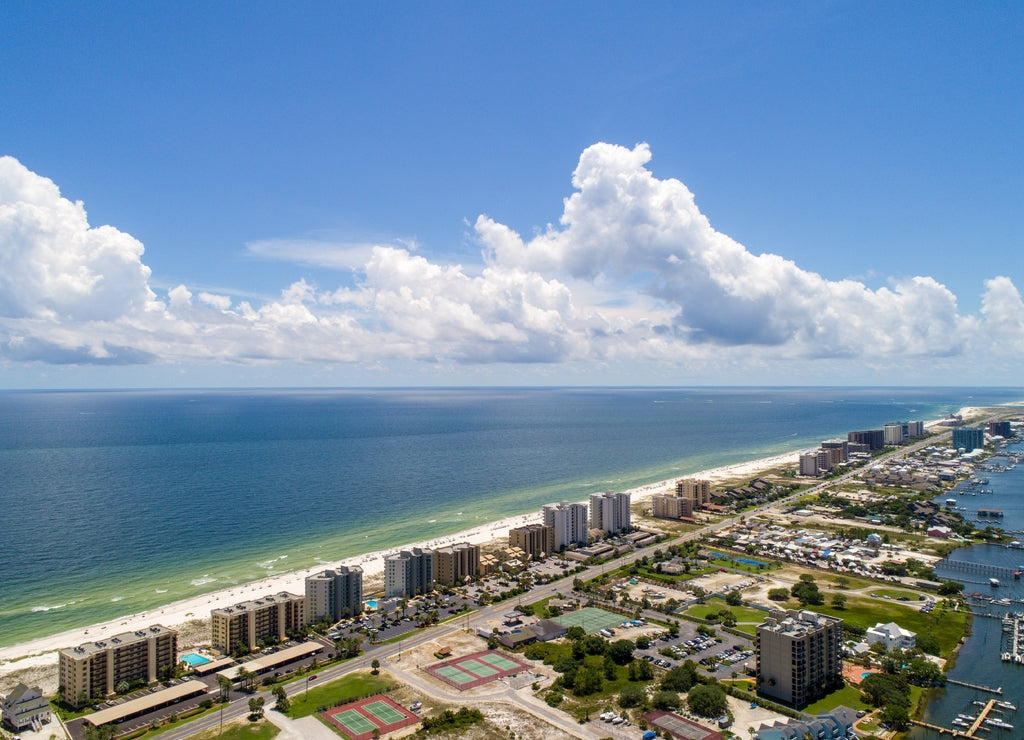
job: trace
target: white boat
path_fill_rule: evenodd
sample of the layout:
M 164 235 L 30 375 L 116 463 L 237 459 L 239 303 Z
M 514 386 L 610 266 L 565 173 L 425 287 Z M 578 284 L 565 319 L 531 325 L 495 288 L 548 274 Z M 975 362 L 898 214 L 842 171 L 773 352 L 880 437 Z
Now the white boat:
M 1009 702 L 1003 701 L 998 701 L 994 704 L 1001 708 L 1012 711 L 1016 711 L 1016 706 Z
M 1001 584 L 998 578 L 990 578 L 989 581 L 989 585 L 992 587 L 999 587 Z
M 1015 727 L 1013 725 L 997 718 L 987 718 L 984 720 L 984 724 L 994 727 L 1005 729 L 1012 729 Z

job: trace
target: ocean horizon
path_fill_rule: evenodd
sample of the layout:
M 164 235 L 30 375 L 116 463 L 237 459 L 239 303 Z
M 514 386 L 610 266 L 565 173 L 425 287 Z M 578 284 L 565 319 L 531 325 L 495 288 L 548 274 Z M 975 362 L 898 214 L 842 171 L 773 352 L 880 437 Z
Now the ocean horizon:
M 879 428 L 888 421 L 935 420 L 966 406 L 995 406 L 1024 400 L 1024 390 L 1003 388 L 557 388 L 198 389 L 91 391 L 0 391 L 0 504 L 8 543 L 1 549 L 0 644 L 4 646 L 153 609 L 189 597 L 273 575 L 444 536 L 510 516 L 535 512 L 551 500 L 581 500 L 596 490 L 624 490 L 717 467 L 800 450 L 857 429 Z

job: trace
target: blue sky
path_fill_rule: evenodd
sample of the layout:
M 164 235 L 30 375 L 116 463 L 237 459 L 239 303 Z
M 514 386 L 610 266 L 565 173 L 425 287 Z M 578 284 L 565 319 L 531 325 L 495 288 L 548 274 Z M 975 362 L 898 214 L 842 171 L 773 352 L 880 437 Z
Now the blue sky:
M 1013 4 L 822 2 L 794 3 L 105 3 L 13 2 L 0 5 L 0 386 L 11 388 L 234 385 L 721 384 L 1018 385 L 1024 346 L 1021 258 L 1024 91 L 1024 6 Z

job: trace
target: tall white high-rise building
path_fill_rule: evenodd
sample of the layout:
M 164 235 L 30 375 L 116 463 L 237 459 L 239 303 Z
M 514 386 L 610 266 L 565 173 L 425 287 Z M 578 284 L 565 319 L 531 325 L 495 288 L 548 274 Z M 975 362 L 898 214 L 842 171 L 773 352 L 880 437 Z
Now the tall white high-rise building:
M 552 544 L 552 551 L 559 551 L 571 544 L 586 544 L 588 536 L 588 511 L 587 504 L 563 502 L 544 505 L 542 510 L 544 526 L 551 527 L 553 531 Z
M 591 494 L 589 499 L 590 507 L 590 529 L 598 529 L 611 534 L 626 531 L 630 528 L 630 497 L 629 493 L 607 491 L 609 492 Z
M 385 559 L 385 596 L 389 598 L 393 597 L 404 598 L 431 592 L 434 587 L 434 553 L 431 549 L 411 548 L 410 550 L 402 551 Z
M 306 611 L 307 619 L 311 622 L 319 622 L 324 616 L 334 621 L 360 614 L 363 610 L 362 595 L 362 584 L 363 570 L 358 566 L 340 566 L 336 569 L 329 569 L 307 577 L 305 581 L 305 591 L 307 602 Z

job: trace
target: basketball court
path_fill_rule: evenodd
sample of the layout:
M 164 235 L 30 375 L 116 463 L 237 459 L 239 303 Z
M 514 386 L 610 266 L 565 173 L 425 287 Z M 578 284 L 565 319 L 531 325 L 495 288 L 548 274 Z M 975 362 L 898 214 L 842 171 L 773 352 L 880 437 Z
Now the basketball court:
M 426 667 L 423 670 L 460 690 L 470 689 L 517 673 L 529 670 L 528 666 L 495 651 L 484 651 Z
M 390 699 L 382 695 L 377 695 L 323 712 L 325 718 L 351 740 L 369 740 L 377 730 L 381 736 L 388 733 L 419 722 L 419 718 L 398 705 Z

